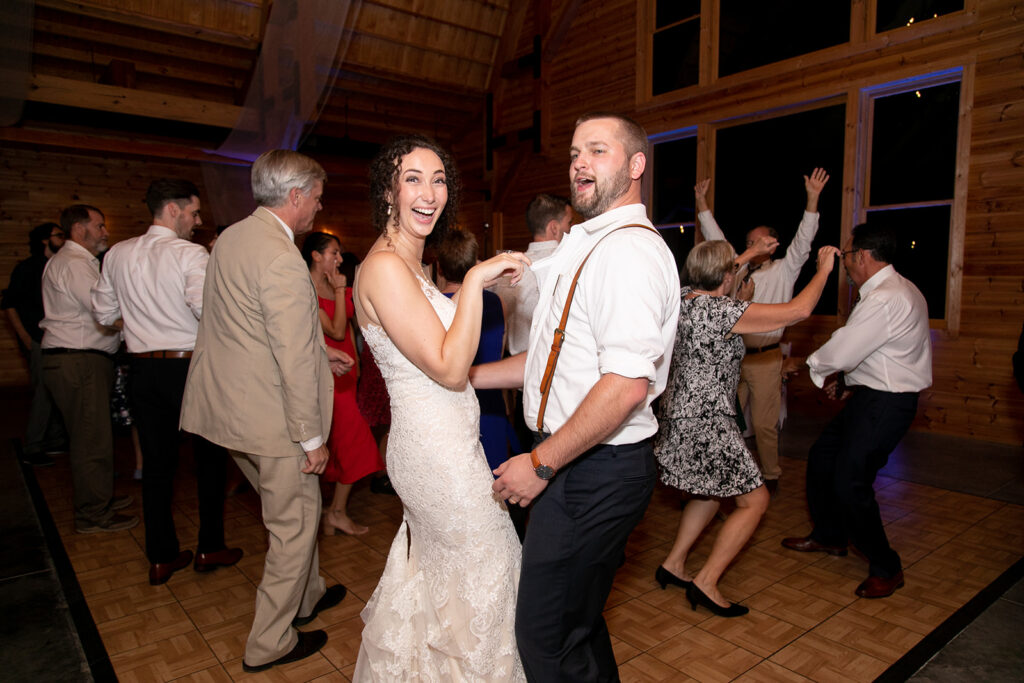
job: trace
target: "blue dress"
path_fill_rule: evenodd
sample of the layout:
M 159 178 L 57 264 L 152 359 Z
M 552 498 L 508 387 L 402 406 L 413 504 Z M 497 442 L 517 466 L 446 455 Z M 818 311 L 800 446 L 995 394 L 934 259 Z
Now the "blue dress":
M 521 452 L 520 445 L 508 420 L 503 396 L 500 389 L 479 389 L 475 390 L 480 406 L 480 424 L 481 440 L 490 468 L 494 469 L 507 460 L 511 449 L 511 454 L 515 455 Z M 496 361 L 502 358 L 505 325 L 501 299 L 497 294 L 484 290 L 483 295 L 483 309 L 480 341 L 473 365 Z M 452 294 L 446 294 L 450 299 Z

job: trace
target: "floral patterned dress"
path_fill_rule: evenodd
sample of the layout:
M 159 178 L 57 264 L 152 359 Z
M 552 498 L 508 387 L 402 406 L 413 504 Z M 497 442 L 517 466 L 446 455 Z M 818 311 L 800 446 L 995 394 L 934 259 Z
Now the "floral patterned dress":
M 659 415 L 660 430 L 655 439 L 654 448 L 663 482 L 696 496 L 731 497 L 752 491 L 763 483 L 757 464 L 745 444 L 736 421 L 735 399 L 741 364 L 745 351 L 741 337 L 730 332 L 750 303 L 723 296 L 700 295 L 687 299 L 692 288 L 683 286 L 680 314 L 668 385 L 660 400 Z

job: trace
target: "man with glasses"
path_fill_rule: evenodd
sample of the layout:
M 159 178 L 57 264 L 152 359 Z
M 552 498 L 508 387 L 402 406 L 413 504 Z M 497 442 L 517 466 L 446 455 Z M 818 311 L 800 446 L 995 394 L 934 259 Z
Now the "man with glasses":
M 841 256 L 850 281 L 859 288 L 859 298 L 845 326 L 834 332 L 828 342 L 806 359 L 812 381 L 846 403 L 810 449 L 807 468 L 807 497 L 813 528 L 809 536 L 785 538 L 782 546 L 801 552 L 822 552 L 837 556 L 845 556 L 850 542 L 869 560 L 869 577 L 854 591 L 862 598 L 886 598 L 904 584 L 900 557 L 889 545 L 873 490 L 874 479 L 910 426 L 916 414 L 919 392 L 932 384 L 932 360 L 927 303 L 917 287 L 892 267 L 899 246 L 893 230 L 870 222 L 856 227 Z M 826 379 L 835 373 L 836 379 L 826 383 Z
M 767 333 L 743 335 L 746 352 L 742 365 L 738 393 L 742 405 L 750 404 L 751 420 L 755 435 L 758 455 L 767 488 L 772 495 L 776 493 L 781 472 L 778 455 L 778 424 L 781 407 L 782 373 L 783 356 L 779 344 L 786 328 L 781 328 Z M 771 260 L 776 248 L 755 257 L 740 267 L 736 277 L 741 293 L 748 292 L 752 284 L 754 290 L 749 299 L 756 303 L 771 304 L 786 303 L 793 298 L 794 285 L 809 254 L 819 223 L 818 198 L 829 177 L 823 169 L 815 168 L 810 176 L 804 176 L 807 200 L 804 214 L 796 233 L 783 258 Z M 705 197 L 711 180 L 706 178 L 695 186 L 696 203 L 702 234 L 705 240 L 726 240 L 711 212 Z M 779 235 L 772 227 L 758 226 L 746 233 L 746 246 L 748 250 L 766 237 L 778 241 Z
M 37 466 L 49 466 L 54 463 L 49 455 L 63 451 L 66 446 L 67 436 L 51 398 L 42 381 L 40 343 L 44 331 L 38 326 L 44 315 L 42 295 L 42 274 L 48 260 L 64 245 L 65 233 L 57 223 L 47 222 L 32 228 L 29 237 L 30 256 L 16 265 L 11 274 L 8 288 L 4 290 L 0 307 L 5 311 L 29 365 L 32 396 L 22 453 L 22 461 Z

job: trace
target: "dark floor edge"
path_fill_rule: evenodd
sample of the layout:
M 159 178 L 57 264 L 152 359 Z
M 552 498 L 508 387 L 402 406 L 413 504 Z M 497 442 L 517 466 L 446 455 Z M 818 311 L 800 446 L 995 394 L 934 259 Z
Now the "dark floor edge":
M 20 462 L 23 478 L 31 498 L 50 554 L 84 653 L 94 679 L 98 683 L 117 683 L 117 678 L 82 591 L 35 475 L 33 466 L 25 464 L 20 457 L 20 440 L 14 439 L 13 449 Z
M 916 645 L 875 679 L 875 683 L 885 683 L 906 681 L 946 646 L 972 622 L 1001 597 L 1024 576 L 1024 557 L 1013 565 L 926 636 Z

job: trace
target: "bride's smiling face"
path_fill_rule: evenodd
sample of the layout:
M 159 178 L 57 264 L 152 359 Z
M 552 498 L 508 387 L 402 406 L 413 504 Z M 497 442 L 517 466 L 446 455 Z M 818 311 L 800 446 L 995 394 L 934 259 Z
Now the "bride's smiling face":
M 402 158 L 399 170 L 397 184 L 397 200 L 393 202 L 397 215 L 397 229 L 401 232 L 409 232 L 420 237 L 425 237 L 431 233 L 445 206 L 448 198 L 448 189 L 444 166 L 438 155 L 429 149 L 416 148 Z

